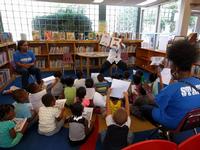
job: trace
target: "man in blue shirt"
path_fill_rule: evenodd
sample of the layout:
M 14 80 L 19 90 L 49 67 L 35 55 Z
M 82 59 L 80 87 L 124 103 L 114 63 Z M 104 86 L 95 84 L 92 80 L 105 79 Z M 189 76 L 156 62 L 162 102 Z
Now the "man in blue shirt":
M 22 88 L 26 88 L 28 84 L 29 75 L 31 74 L 35 75 L 38 84 L 42 83 L 41 82 L 41 76 L 40 69 L 34 67 L 35 61 L 36 59 L 34 53 L 30 50 L 28 50 L 28 43 L 26 41 L 22 40 L 18 42 L 18 50 L 14 53 L 13 58 L 14 56 L 14 61 L 16 65 L 16 71 L 20 74 L 22 75 Z

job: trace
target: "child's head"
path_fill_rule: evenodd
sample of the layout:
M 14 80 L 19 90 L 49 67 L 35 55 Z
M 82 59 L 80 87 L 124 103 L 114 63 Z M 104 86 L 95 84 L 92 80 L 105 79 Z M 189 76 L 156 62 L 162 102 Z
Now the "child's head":
M 104 77 L 103 74 L 99 73 L 97 77 L 97 78 L 99 82 L 103 82 L 104 81 Z
M 1 104 L 0 107 L 0 121 L 11 120 L 15 117 L 14 106 L 10 104 Z
M 127 71 L 124 72 L 124 77 L 123 75 L 124 79 L 128 80 L 130 76 L 130 73 Z
M 55 105 L 56 100 L 54 96 L 50 94 L 45 94 L 42 98 L 42 104 L 43 102 L 44 106 L 49 107 L 51 107 Z
M 54 73 L 54 77 L 57 78 L 61 78 L 62 76 L 62 75 L 61 71 L 57 71 Z
M 28 100 L 28 93 L 23 89 L 17 89 L 15 90 L 14 90 L 12 94 L 15 101 L 19 103 L 23 103 Z
M 76 75 L 78 79 L 81 79 L 83 77 L 83 73 L 81 71 L 77 71 Z
M 126 111 L 124 110 L 126 109 L 120 108 L 115 111 L 117 112 L 114 112 L 113 117 L 114 122 L 120 126 L 124 124 L 127 120 L 128 116 Z
M 34 94 L 32 93 L 36 93 L 40 91 L 41 90 L 41 86 L 39 84 L 35 83 L 31 83 L 27 86 L 27 90 L 28 92 Z
M 74 84 L 74 79 L 72 77 L 69 77 L 65 78 L 64 82 L 68 87 L 72 87 Z
M 94 82 L 92 78 L 88 78 L 88 80 L 87 78 L 85 82 L 86 88 L 93 88 L 94 84 Z
M 84 108 L 83 105 L 79 102 L 77 102 L 73 104 L 71 110 L 73 115 L 79 117 L 77 116 L 81 116 Z
M 133 82 L 135 85 L 139 85 L 141 82 L 141 76 L 135 75 L 133 75 Z
M 157 78 L 157 74 L 155 73 L 151 73 L 149 76 L 149 80 L 151 83 L 154 82 Z
M 85 97 L 86 93 L 86 88 L 84 87 L 79 87 L 76 92 L 78 98 L 81 100 Z
M 144 73 L 140 70 L 137 70 L 135 74 L 137 76 L 138 76 L 142 77 Z

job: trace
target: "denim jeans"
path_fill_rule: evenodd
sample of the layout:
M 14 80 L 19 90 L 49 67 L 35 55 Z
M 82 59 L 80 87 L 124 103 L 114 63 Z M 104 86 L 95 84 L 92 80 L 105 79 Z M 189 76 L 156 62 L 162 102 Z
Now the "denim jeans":
M 28 81 L 29 79 L 30 74 L 35 75 L 37 82 L 40 83 L 41 81 L 41 76 L 40 69 L 33 66 L 31 67 L 27 69 L 28 68 L 16 67 L 17 74 L 18 73 L 22 75 L 22 88 L 23 88 L 25 89 L 29 83 Z

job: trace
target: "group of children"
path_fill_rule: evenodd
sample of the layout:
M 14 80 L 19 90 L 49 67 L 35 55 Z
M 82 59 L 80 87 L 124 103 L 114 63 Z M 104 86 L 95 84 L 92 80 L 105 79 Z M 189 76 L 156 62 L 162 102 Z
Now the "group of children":
M 0 147 L 13 147 L 20 141 L 26 128 L 28 128 L 38 122 L 38 133 L 46 136 L 50 136 L 58 132 L 63 127 L 64 123 L 69 123 L 69 141 L 71 145 L 83 144 L 92 131 L 93 125 L 88 126 L 88 120 L 83 117 L 82 114 L 85 107 L 101 107 L 102 113 L 106 115 L 107 132 L 103 141 L 104 149 L 120 149 L 124 147 L 128 144 L 127 142 L 128 134 L 131 122 L 130 116 L 130 112 L 132 112 L 138 116 L 135 110 L 139 110 L 140 106 L 147 103 L 154 103 L 148 98 L 150 92 L 152 97 L 152 95 L 158 93 L 158 76 L 152 73 L 149 77 L 149 83 L 145 83 L 143 73 L 139 70 L 133 76 L 133 80 L 130 80 L 130 76 L 128 72 L 124 72 L 124 77 L 114 76 L 112 77 L 119 79 L 132 82 L 127 92 L 124 92 L 124 98 L 120 99 L 109 96 L 112 90 L 110 87 L 111 83 L 106 80 L 102 74 L 98 74 L 96 83 L 92 78 L 84 79 L 82 72 L 77 72 L 77 78 L 75 80 L 71 77 L 62 78 L 62 72 L 54 72 L 55 80 L 50 86 L 45 87 L 36 83 L 32 83 L 28 85 L 27 90 L 18 88 L 11 92 L 16 103 L 12 105 L 0 105 L 0 139 L 5 139 L 0 141 Z M 16 132 L 14 128 L 16 126 L 12 120 L 16 117 L 19 118 L 28 118 L 27 125 L 22 131 Z M 65 105 L 62 109 L 55 107 L 56 99 L 66 99 Z M 72 116 L 66 116 L 65 111 L 66 109 L 70 109 L 72 113 Z M 159 83 L 163 83 L 161 79 Z M 129 107 L 131 103 L 133 107 Z

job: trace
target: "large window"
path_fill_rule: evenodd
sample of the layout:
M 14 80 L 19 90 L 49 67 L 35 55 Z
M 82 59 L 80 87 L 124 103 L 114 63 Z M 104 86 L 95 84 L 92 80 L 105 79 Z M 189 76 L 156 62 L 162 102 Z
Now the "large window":
M 106 16 L 107 28 L 107 32 L 111 33 L 114 32 L 121 32 L 125 33 L 126 32 L 130 32 L 135 33 L 136 31 L 137 20 L 138 14 L 138 9 L 137 7 L 119 6 L 112 6 L 108 5 L 107 7 L 106 5 Z
M 41 29 L 47 30 L 62 31 L 79 32 L 82 30 L 81 32 L 98 31 L 99 7 L 98 5 L 71 4 L 61 3 L 47 2 L 43 2 L 31 0 L 0 0 L 0 10 L 2 15 L 2 19 L 4 31 L 12 33 L 14 40 L 20 39 L 20 33 L 25 33 L 28 39 L 32 39 L 32 30 L 40 28 Z M 79 26 L 76 25 L 79 24 Z
M 188 29 L 188 34 L 194 32 L 196 32 L 196 28 L 197 24 L 198 16 L 190 16 L 189 24 Z

